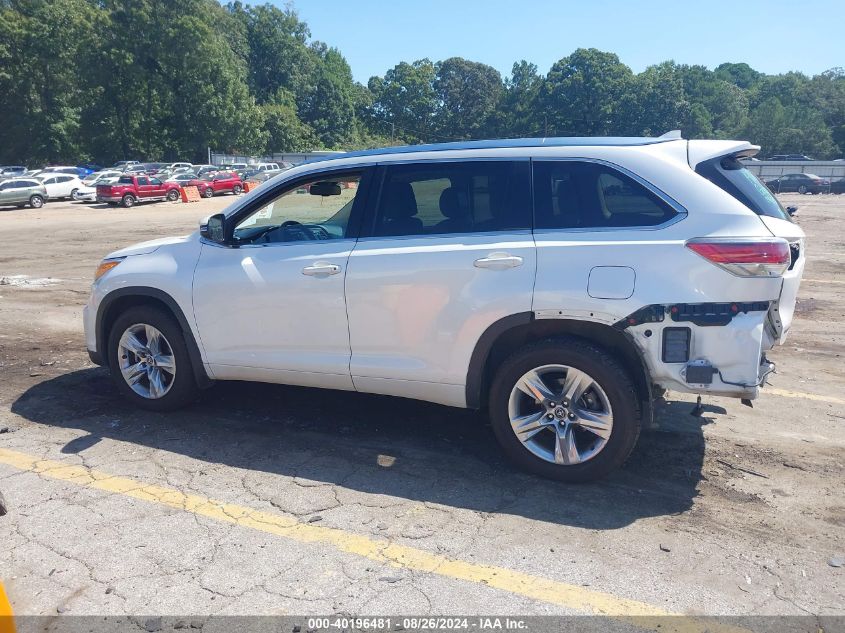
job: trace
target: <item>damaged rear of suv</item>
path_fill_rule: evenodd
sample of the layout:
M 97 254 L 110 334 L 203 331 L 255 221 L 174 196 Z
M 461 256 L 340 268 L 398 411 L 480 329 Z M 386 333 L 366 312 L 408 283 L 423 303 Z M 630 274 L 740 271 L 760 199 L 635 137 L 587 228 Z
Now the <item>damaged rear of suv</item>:
M 378 149 L 336 156 L 292 168 L 207 220 L 193 236 L 147 243 L 112 253 L 101 265 L 84 318 L 90 358 L 109 367 L 120 390 L 137 405 L 161 411 L 187 404 L 216 380 L 249 380 L 376 393 L 486 410 L 496 436 L 510 459 L 542 476 L 571 481 L 595 480 L 621 465 L 633 449 L 657 391 L 668 390 L 754 399 L 773 368 L 766 351 L 783 342 L 790 327 L 805 259 L 803 234 L 770 191 L 739 162 L 760 149 L 744 141 L 687 141 L 672 133 L 658 138 L 572 138 L 499 140 Z

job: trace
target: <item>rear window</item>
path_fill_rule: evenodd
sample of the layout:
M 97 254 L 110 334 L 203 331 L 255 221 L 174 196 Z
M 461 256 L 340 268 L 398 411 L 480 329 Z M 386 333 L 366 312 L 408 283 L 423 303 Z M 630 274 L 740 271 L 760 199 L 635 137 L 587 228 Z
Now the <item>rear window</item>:
M 767 216 L 792 221 L 789 215 L 768 187 L 746 168 L 740 161 L 733 157 L 722 157 L 703 162 L 696 169 L 697 173 L 712 182 L 759 215 Z

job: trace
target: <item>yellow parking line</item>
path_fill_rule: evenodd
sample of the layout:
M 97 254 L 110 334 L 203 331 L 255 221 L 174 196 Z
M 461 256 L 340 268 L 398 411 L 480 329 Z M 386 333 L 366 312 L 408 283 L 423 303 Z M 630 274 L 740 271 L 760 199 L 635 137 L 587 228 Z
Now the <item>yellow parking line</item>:
M 838 398 L 833 396 L 828 396 L 803 392 L 799 392 L 767 386 L 762 391 L 763 394 L 769 394 L 783 397 L 807 399 L 817 401 L 845 405 L 845 399 Z
M 0 581 L 0 633 L 15 633 L 16 630 L 14 620 L 12 608 L 5 591 L 3 583 Z
M 662 632 L 693 633 L 713 632 L 726 633 L 749 633 L 744 629 L 689 617 L 665 617 L 677 615 L 646 603 L 505 568 L 453 559 L 414 548 L 338 529 L 300 522 L 295 519 L 172 489 L 53 460 L 44 460 L 24 453 L 0 448 L 0 463 L 53 479 L 179 509 L 197 515 L 279 536 L 302 543 L 320 543 L 330 545 L 339 550 L 400 568 L 435 574 L 453 579 L 478 583 L 517 595 L 587 613 L 606 615 L 629 622 L 638 627 Z

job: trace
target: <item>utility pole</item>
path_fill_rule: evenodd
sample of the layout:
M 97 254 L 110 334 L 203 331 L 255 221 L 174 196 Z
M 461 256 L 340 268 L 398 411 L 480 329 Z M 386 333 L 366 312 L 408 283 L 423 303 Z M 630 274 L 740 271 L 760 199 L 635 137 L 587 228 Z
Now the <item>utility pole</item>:
M 544 116 L 544 138 L 548 138 L 548 116 L 546 113 Z
M 395 123 L 393 122 L 391 122 L 391 135 L 390 139 L 391 141 L 391 145 L 394 141 L 395 135 Z

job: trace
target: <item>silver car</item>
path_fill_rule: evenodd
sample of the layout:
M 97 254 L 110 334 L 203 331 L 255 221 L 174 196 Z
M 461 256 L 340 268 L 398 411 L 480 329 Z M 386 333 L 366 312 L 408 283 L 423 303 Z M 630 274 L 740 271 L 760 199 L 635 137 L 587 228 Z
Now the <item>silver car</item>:
M 41 208 L 48 198 L 45 186 L 40 182 L 34 179 L 28 178 L 13 178 L 0 181 L 0 206 L 8 206 L 13 205 L 22 208 L 28 204 L 33 208 Z

